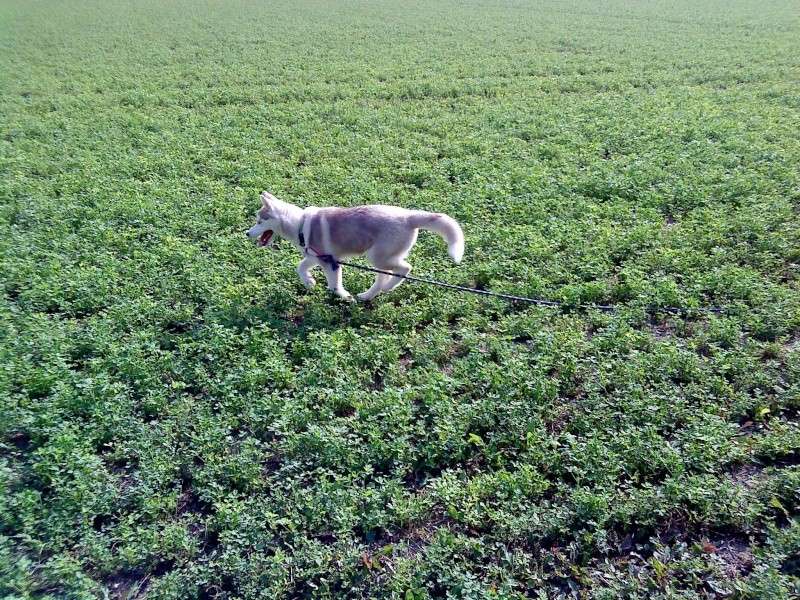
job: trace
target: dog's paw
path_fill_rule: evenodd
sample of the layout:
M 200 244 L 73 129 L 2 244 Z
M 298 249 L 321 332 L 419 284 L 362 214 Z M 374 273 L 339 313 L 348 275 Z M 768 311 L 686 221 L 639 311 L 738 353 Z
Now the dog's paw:
M 355 302 L 355 300 L 351 294 L 347 290 L 343 289 L 334 289 L 328 288 L 328 292 L 332 294 L 335 297 L 343 300 L 349 302 Z
M 308 279 L 304 279 L 303 281 L 303 285 L 309 290 L 315 287 L 317 281 L 313 278 L 309 277 Z
M 366 292 L 362 292 L 364 293 L 357 294 L 356 298 L 360 301 L 365 302 L 371 301 L 375 296 Z

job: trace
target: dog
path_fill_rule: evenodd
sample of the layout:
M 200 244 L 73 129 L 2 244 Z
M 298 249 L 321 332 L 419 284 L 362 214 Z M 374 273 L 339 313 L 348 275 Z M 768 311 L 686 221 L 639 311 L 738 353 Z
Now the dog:
M 454 219 L 444 214 L 384 205 L 368 205 L 349 208 L 333 207 L 308 207 L 304 209 L 279 199 L 266 191 L 261 194 L 262 207 L 256 213 L 257 223 L 244 233 L 260 247 L 267 247 L 274 243 L 276 235 L 291 242 L 304 256 L 297 268 L 301 281 L 310 290 L 316 283 L 310 272 L 313 267 L 320 267 L 325 274 L 328 289 L 342 299 L 353 301 L 352 295 L 342 286 L 342 267 L 334 261 L 365 255 L 374 267 L 398 275 L 407 276 L 413 267 L 405 260 L 417 239 L 419 229 L 431 230 L 441 236 L 447 242 L 449 255 L 457 265 L 463 258 L 465 241 L 462 229 Z M 377 274 L 371 288 L 356 296 L 359 300 L 368 301 L 399 286 L 404 279 L 391 275 Z

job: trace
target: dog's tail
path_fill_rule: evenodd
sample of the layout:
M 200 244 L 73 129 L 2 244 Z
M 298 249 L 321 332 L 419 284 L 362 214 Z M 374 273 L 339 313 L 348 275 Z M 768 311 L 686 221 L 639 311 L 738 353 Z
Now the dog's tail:
M 442 237 L 448 245 L 448 253 L 455 263 L 460 263 L 463 257 L 465 244 L 463 231 L 457 222 L 446 214 L 421 211 L 415 211 L 410 220 L 412 227 L 433 231 Z

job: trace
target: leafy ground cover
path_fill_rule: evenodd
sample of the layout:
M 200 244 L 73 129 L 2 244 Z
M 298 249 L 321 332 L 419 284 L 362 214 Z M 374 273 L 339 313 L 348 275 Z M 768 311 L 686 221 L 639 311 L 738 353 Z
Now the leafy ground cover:
M 0 594 L 5 598 L 254 598 L 791 597 L 800 593 L 800 296 L 798 292 L 800 173 L 800 25 L 794 2 L 368 2 L 30 2 L 3 0 L 0 6 Z M 564 301 L 618 303 L 617 313 L 529 308 L 409 284 L 367 306 L 340 304 L 320 289 L 306 293 L 296 280 L 294 251 L 261 252 L 243 239 L 262 188 L 300 204 L 388 203 L 448 212 L 462 222 L 468 240 L 465 262 L 453 268 L 438 237 L 424 234 L 411 257 L 417 272 L 459 283 Z M 729 306 L 725 316 L 647 314 L 646 306 Z M 350 270 L 344 278 L 352 292 L 368 287 L 369 276 Z

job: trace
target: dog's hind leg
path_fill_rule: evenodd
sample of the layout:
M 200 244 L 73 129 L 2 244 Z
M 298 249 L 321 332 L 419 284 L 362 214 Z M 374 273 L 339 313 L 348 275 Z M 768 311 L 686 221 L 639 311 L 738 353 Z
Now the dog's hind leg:
M 389 276 L 382 274 L 376 274 L 375 280 L 372 286 L 364 292 L 357 295 L 358 300 L 367 301 L 371 300 L 379 294 L 380 294 Z
M 367 254 L 369 261 L 378 269 L 404 276 L 411 272 L 411 266 L 405 260 L 417 239 L 417 229 L 413 229 L 402 234 L 398 234 L 392 238 L 385 238 L 371 248 Z M 402 283 L 404 279 L 383 273 L 380 283 L 377 277 L 375 285 L 381 284 L 381 292 L 387 292 L 392 290 Z
M 397 259 L 394 264 L 385 265 L 378 268 L 390 271 L 395 274 L 405 276 L 411 272 L 412 268 L 409 263 L 402 259 Z M 400 277 L 385 276 L 386 279 L 382 287 L 382 292 L 388 292 L 393 290 L 401 284 L 404 280 Z

